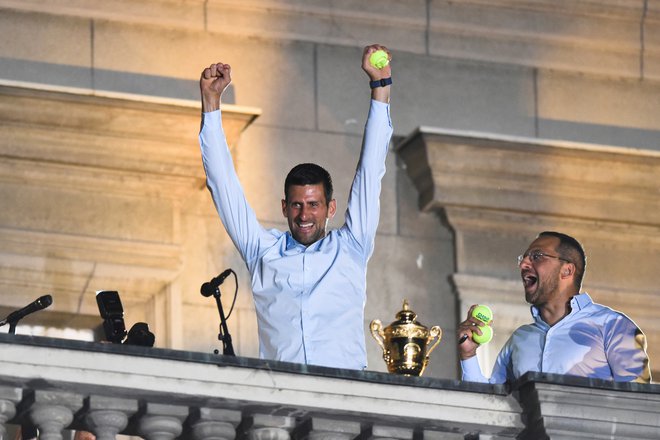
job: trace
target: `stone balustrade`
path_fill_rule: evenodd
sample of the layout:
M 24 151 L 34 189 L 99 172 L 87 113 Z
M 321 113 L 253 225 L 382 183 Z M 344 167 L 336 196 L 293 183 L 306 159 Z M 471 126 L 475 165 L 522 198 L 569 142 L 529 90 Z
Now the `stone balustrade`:
M 397 440 L 591 438 L 660 438 L 660 387 L 656 385 L 625 384 L 560 376 L 530 374 L 511 386 L 470 383 L 443 379 L 406 377 L 368 371 L 352 371 L 201 353 L 2 334 L 0 340 L 0 439 L 17 425 L 37 427 L 41 439 L 54 440 L 69 438 L 75 429 L 92 431 L 101 440 L 112 440 L 119 433 L 151 440 L 190 439 L 308 440 L 393 439 Z

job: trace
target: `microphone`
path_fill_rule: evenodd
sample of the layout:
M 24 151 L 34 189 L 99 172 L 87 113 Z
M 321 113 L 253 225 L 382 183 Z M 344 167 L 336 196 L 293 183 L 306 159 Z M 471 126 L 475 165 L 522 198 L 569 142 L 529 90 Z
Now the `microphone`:
M 200 293 L 205 297 L 212 296 L 215 292 L 215 291 L 225 280 L 233 271 L 230 267 L 224 271 L 216 277 L 209 281 L 203 284 L 200 289 Z
M 0 326 L 8 323 L 12 324 L 17 322 L 24 317 L 30 314 L 35 312 L 46 308 L 52 304 L 52 295 L 44 295 L 23 308 L 18 310 L 11 313 L 2 321 L 0 321 Z

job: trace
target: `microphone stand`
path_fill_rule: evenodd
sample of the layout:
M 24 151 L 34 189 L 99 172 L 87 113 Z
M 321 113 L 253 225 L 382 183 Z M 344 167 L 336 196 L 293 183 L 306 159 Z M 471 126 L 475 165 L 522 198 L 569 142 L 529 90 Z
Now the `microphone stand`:
M 7 319 L 0 321 L 0 326 L 5 326 L 3 325 L 9 324 L 9 329 L 8 334 L 15 334 L 16 328 L 17 325 L 20 320 L 20 318 L 18 319 L 14 319 L 10 321 L 6 320 Z
M 220 317 L 220 322 L 218 338 L 222 343 L 223 347 L 223 355 L 236 356 L 233 348 L 231 336 L 229 333 L 223 308 L 221 301 L 221 295 L 220 288 L 221 287 L 217 286 L 213 295 L 216 301 Z M 215 350 L 215 354 L 218 354 L 218 350 Z
M 18 321 L 21 319 L 9 321 L 5 320 L 0 321 L 0 327 L 5 325 L 8 324 L 9 324 L 9 329 L 8 334 L 15 334 L 15 332 Z

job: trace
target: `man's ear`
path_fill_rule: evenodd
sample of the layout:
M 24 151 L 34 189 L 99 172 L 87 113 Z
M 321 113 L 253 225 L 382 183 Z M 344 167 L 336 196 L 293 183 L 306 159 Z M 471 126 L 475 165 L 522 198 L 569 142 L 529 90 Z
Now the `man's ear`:
M 287 203 L 285 199 L 283 199 L 281 200 L 282 208 L 282 213 L 284 217 L 287 217 Z
M 336 199 L 333 199 L 329 202 L 328 207 L 328 219 L 332 219 L 336 213 Z
M 564 277 L 568 277 L 574 274 L 575 272 L 576 267 L 575 266 L 573 263 L 567 263 L 562 269 L 562 276 Z

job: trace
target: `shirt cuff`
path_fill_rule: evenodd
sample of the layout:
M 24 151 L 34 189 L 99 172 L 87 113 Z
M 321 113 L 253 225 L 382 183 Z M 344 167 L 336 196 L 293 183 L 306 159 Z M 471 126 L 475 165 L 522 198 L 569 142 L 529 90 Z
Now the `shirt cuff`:
M 381 101 L 376 100 L 372 98 L 371 101 L 371 105 L 377 107 L 381 106 L 385 108 L 389 108 L 390 103 L 386 103 Z
M 474 356 L 466 360 L 461 360 L 460 362 L 462 370 L 462 380 L 471 381 L 481 381 L 485 379 L 481 371 L 477 356 Z
M 212 126 L 217 127 L 221 125 L 221 110 L 217 110 L 210 112 L 202 112 L 202 127 L 208 126 Z

